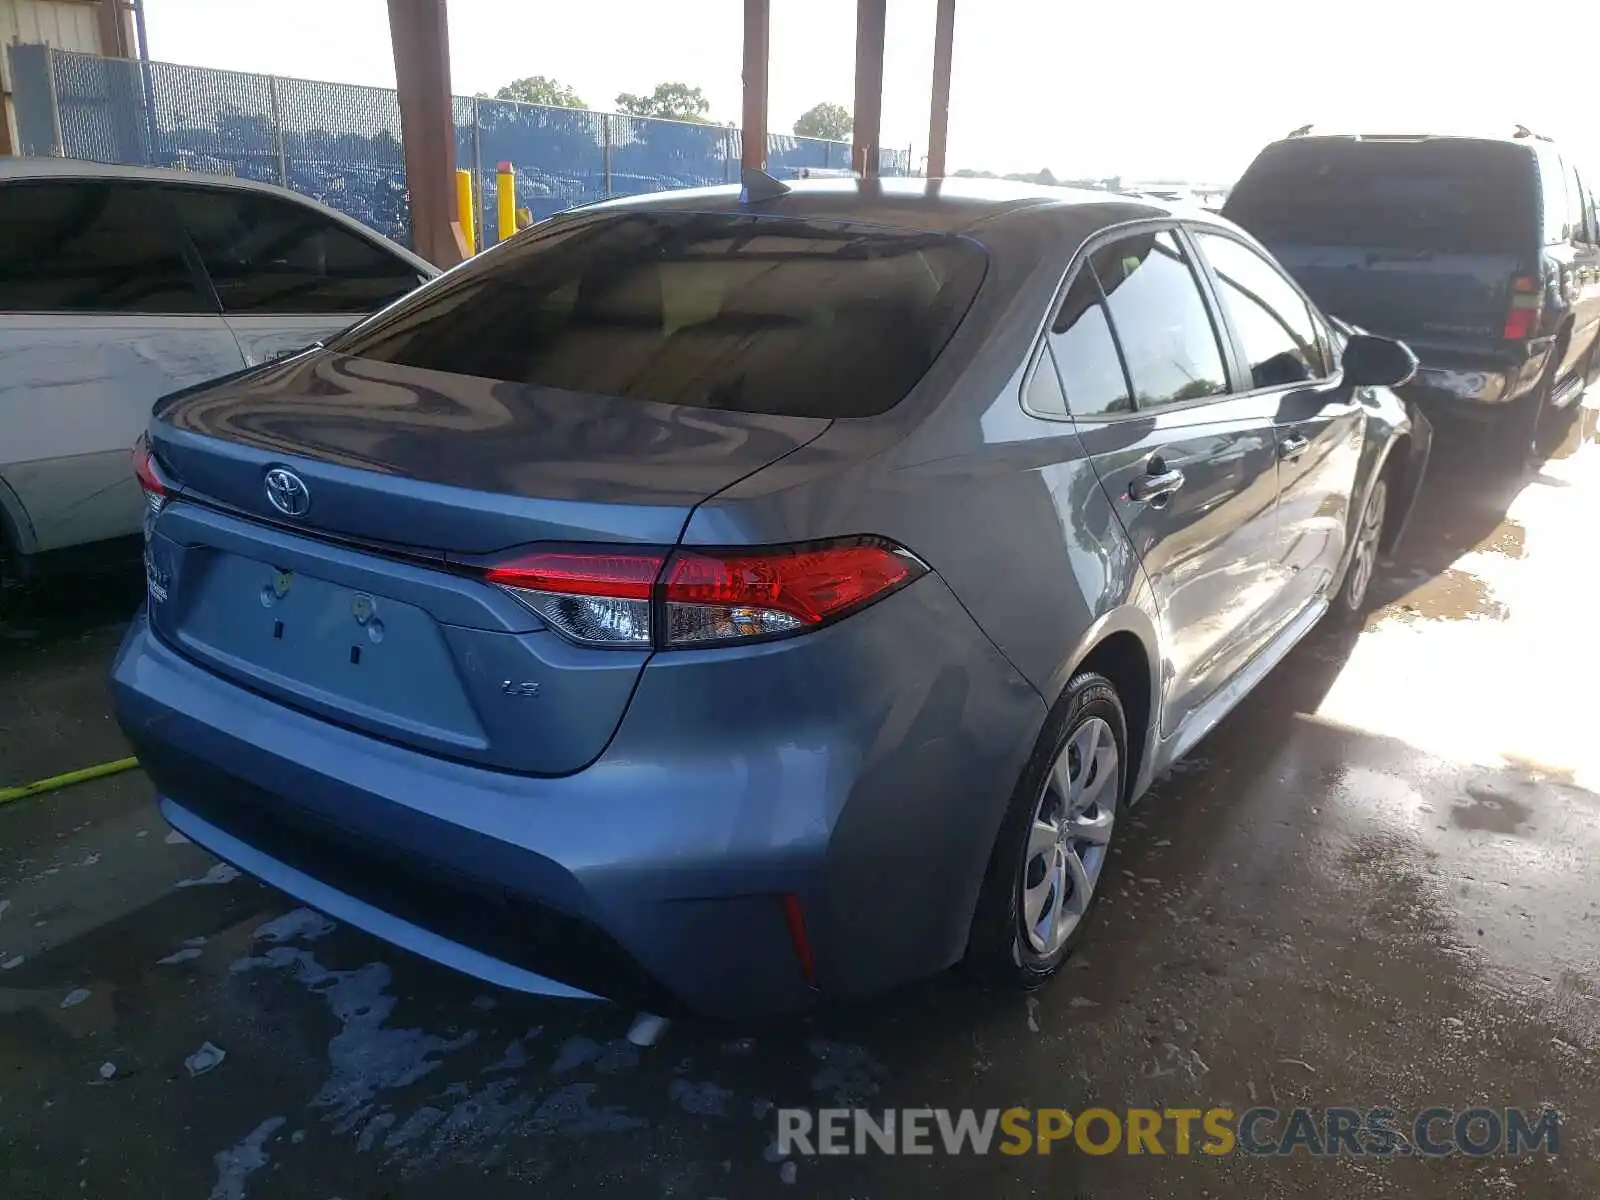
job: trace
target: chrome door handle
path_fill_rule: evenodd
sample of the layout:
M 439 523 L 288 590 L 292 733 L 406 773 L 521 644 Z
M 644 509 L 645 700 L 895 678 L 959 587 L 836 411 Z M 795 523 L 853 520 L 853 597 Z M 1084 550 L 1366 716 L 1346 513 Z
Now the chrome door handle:
M 1181 471 L 1174 469 L 1155 474 L 1147 473 L 1135 477 L 1130 483 L 1128 489 L 1128 496 L 1135 501 L 1153 501 L 1165 499 L 1175 493 L 1184 485 L 1185 477 Z
M 1309 446 L 1309 441 L 1304 436 L 1293 434 L 1282 439 L 1279 445 L 1280 456 L 1284 461 L 1293 462 L 1302 456 Z

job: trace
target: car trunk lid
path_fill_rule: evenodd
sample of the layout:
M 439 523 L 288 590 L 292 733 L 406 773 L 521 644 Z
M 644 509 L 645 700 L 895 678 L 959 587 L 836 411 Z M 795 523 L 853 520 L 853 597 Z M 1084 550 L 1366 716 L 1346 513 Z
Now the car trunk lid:
M 427 554 L 476 556 L 535 541 L 588 539 L 672 544 L 694 504 L 816 437 L 830 423 L 824 419 L 688 407 L 482 379 L 319 351 L 239 377 L 223 386 L 163 400 L 152 426 L 152 448 L 190 493 L 251 516 L 345 538 L 398 543 Z M 288 517 L 271 503 L 265 476 L 279 466 L 289 468 L 308 488 L 309 507 L 302 517 Z

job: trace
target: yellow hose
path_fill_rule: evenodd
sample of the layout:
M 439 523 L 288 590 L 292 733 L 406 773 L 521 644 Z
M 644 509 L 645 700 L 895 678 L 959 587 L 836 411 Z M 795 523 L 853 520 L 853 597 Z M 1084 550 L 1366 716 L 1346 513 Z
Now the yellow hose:
M 116 774 L 139 766 L 137 758 L 130 757 L 65 773 L 24 785 L 0 789 L 0 804 L 48 792 L 66 788 L 80 783 Z

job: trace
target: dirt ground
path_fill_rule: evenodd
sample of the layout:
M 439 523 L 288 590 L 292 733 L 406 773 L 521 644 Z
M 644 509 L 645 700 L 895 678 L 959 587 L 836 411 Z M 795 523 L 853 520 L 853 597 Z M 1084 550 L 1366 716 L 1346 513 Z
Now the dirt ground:
M 1432 475 L 1408 541 L 1379 582 L 1385 606 L 1359 635 L 1314 634 L 1137 810 L 1115 849 L 1097 929 L 1060 981 L 1036 996 L 984 993 L 952 975 L 867 1004 L 751 1028 L 681 1022 L 642 1052 L 624 1040 L 631 1012 L 496 993 L 301 910 L 166 831 L 138 771 L 0 807 L 0 1154 L 7 1197 L 241 1197 L 758 1196 L 1343 1197 L 1348 1196 L 1593 1198 L 1600 1194 L 1600 752 L 1595 527 L 1600 517 L 1600 448 L 1569 445 L 1534 478 L 1499 477 L 1486 470 L 1483 437 L 1441 429 Z M 1083 1155 L 779 1158 L 773 1109 L 866 1106 L 1230 1107 L 1555 1108 L 1561 1115 L 1560 1153 L 1474 1159 Z M 108 711 L 104 672 L 141 587 L 136 576 L 115 574 L 8 593 L 0 606 L 0 784 L 33 779 L 127 753 Z

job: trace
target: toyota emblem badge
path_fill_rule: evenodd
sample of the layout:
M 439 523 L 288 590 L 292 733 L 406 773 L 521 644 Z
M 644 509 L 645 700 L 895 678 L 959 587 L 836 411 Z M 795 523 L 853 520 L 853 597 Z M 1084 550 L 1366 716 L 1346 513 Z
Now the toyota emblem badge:
M 310 495 L 308 487 L 296 474 L 284 468 L 273 468 L 266 473 L 265 480 L 267 498 L 274 509 L 288 517 L 301 517 L 308 511 L 310 504 Z

